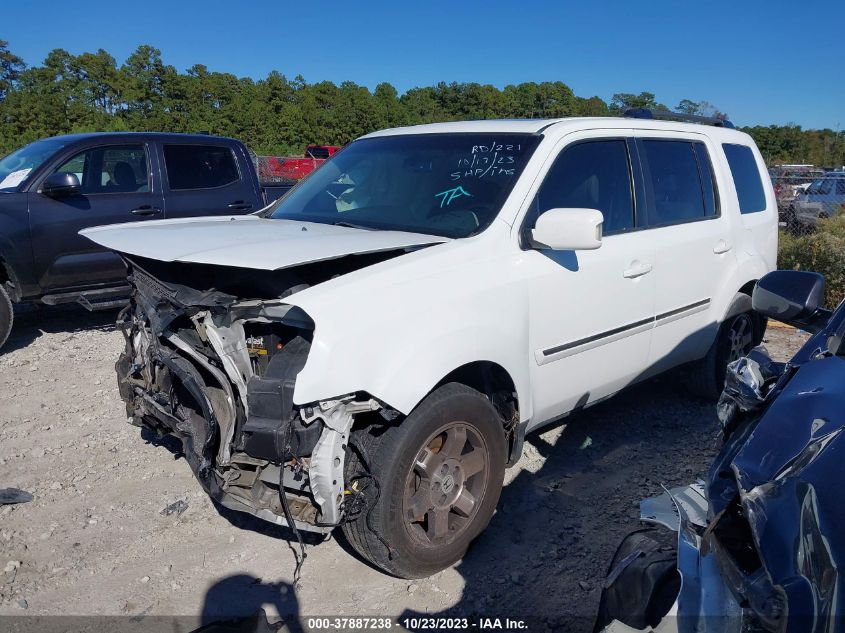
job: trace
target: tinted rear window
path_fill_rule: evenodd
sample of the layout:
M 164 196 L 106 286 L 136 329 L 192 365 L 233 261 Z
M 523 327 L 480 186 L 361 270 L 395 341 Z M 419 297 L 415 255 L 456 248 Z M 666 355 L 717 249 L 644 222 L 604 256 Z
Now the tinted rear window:
M 714 181 L 712 165 L 707 149 L 703 143 L 694 143 L 693 145 L 698 162 L 701 181 L 702 191 L 704 196 L 705 212 L 706 216 L 714 216 L 719 214 L 719 202 Z
M 736 188 L 741 213 L 745 214 L 763 211 L 766 207 L 766 199 L 757 164 L 751 148 L 747 146 L 734 144 L 722 144 L 725 152 Z
M 240 180 L 232 151 L 226 147 L 203 145 L 164 145 L 164 155 L 169 185 L 171 190 L 201 189 L 220 187 Z

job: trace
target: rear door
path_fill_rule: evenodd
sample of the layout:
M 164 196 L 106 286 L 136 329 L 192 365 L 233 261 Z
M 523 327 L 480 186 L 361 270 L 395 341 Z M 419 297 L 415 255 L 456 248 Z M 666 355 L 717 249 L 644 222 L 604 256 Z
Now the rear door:
M 704 355 L 712 342 L 725 306 L 719 305 L 720 289 L 727 284 L 737 266 L 730 222 L 722 212 L 714 184 L 713 155 L 715 148 L 702 136 L 690 135 L 685 138 L 650 130 L 639 132 L 637 142 L 642 169 L 646 201 L 646 233 L 655 248 L 654 281 L 656 285 L 655 320 L 649 363 L 649 373 L 653 374 Z
M 192 143 L 162 142 L 160 146 L 164 167 L 166 188 L 165 199 L 165 214 L 167 218 L 191 217 L 213 215 L 239 215 L 257 211 L 261 204 L 257 200 L 253 174 L 241 173 L 241 164 L 231 146 L 224 143 Z
M 161 189 L 152 175 L 155 169 L 149 144 L 144 141 L 97 145 L 75 150 L 58 158 L 54 167 L 33 185 L 28 194 L 28 201 L 35 268 L 39 273 L 39 285 L 46 291 L 101 285 L 121 280 L 126 276 L 122 259 L 77 233 L 82 229 L 99 225 L 149 220 L 163 217 Z M 54 199 L 37 192 L 45 176 L 57 172 L 74 173 L 80 181 L 81 189 L 78 195 Z

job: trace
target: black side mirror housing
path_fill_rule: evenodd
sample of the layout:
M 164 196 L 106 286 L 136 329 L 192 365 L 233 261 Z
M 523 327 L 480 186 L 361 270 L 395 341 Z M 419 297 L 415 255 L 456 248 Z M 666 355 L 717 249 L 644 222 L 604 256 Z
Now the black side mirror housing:
M 47 177 L 41 186 L 40 193 L 48 197 L 55 198 L 68 197 L 79 193 L 81 186 L 78 178 L 74 173 L 61 172 L 57 172 Z
M 806 271 L 776 270 L 765 275 L 756 283 L 752 296 L 752 308 L 764 316 L 783 322 L 803 326 L 810 325 L 819 312 L 824 311 L 821 304 L 824 296 L 825 282 L 824 278 L 820 273 Z

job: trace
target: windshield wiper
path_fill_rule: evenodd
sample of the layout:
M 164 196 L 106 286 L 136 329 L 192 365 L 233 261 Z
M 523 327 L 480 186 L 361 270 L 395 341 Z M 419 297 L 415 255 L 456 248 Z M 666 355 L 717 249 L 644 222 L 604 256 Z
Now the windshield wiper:
M 372 227 L 351 223 L 347 221 L 337 221 L 329 223 L 334 226 L 338 226 L 358 229 L 367 230 L 377 230 Z

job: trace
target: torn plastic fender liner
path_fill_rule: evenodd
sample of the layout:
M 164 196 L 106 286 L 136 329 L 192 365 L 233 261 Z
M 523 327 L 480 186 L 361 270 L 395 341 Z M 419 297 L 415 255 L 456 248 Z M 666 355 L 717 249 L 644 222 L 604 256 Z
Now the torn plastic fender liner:
M 206 490 L 211 493 L 212 483 L 215 487 L 217 483 L 213 475 L 213 456 L 218 427 L 217 420 L 211 403 L 200 385 L 203 381 L 196 369 L 187 361 L 179 356 L 169 355 L 159 352 L 153 357 L 176 376 L 200 408 L 199 414 L 184 418 L 174 417 L 177 421 L 172 430 L 182 439 L 185 450 L 185 456 L 189 464 Z

